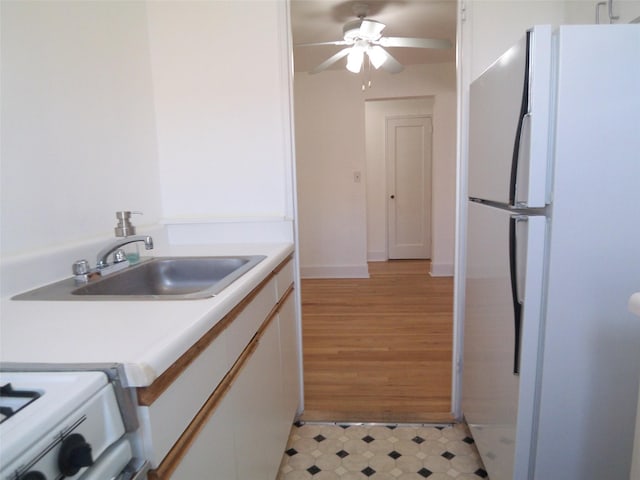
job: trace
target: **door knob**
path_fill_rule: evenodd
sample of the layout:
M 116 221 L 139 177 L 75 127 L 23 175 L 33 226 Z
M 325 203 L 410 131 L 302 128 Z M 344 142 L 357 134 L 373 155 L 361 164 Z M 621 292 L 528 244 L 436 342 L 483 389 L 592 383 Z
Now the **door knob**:
M 393 199 L 395 198 L 395 195 L 391 195 L 390 198 Z

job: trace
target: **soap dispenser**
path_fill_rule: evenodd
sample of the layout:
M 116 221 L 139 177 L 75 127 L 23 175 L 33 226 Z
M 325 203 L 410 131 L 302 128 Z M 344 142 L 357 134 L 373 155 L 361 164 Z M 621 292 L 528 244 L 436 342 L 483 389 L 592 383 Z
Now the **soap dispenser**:
M 131 214 L 137 214 L 142 215 L 142 212 L 136 211 L 116 211 L 116 217 L 118 222 L 114 230 L 116 237 L 128 237 L 136 234 L 135 226 L 131 222 Z M 127 259 L 132 264 L 137 263 L 140 258 L 139 247 L 137 242 L 123 246 Z

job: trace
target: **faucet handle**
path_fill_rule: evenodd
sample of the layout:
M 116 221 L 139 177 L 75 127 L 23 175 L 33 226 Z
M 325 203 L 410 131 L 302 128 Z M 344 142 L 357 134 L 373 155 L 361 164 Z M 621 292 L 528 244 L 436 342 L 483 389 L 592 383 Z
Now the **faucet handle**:
M 82 260 L 75 261 L 72 266 L 72 270 L 74 275 L 85 275 L 89 273 L 90 273 L 90 267 L 89 263 L 86 259 L 82 259 Z
M 84 283 L 88 282 L 92 271 L 88 261 L 85 259 L 75 261 L 72 265 L 72 269 L 74 277 L 76 283 Z

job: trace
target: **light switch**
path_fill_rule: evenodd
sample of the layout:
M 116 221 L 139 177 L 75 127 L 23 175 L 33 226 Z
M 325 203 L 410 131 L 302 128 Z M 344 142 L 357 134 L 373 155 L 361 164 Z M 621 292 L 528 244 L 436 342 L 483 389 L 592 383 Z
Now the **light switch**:
M 354 174 L 354 182 L 356 183 L 360 183 L 361 181 L 361 172 L 359 171 L 355 171 Z

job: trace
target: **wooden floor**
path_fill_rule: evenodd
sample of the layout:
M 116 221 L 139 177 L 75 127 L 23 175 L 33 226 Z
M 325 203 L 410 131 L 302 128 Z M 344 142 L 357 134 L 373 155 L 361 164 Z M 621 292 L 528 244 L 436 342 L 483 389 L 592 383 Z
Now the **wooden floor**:
M 452 420 L 450 412 L 452 337 L 453 281 L 452 277 L 430 277 L 428 260 L 400 260 L 387 262 L 373 262 L 369 264 L 370 279 L 306 279 L 302 281 L 302 308 L 305 396 L 305 411 L 302 419 L 308 421 L 398 422 L 447 422 Z

